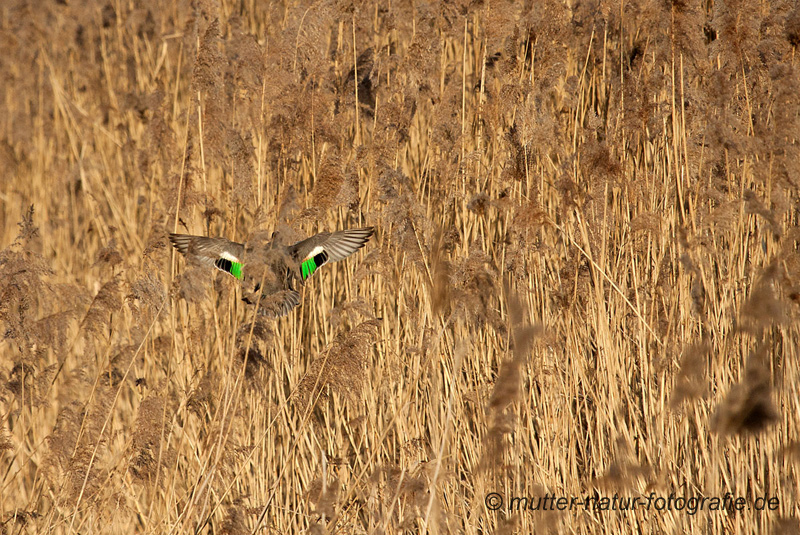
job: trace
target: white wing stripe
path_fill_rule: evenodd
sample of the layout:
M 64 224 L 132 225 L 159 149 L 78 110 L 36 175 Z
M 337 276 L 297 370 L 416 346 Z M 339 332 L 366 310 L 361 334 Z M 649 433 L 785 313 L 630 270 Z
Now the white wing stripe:
M 307 254 L 304 260 L 306 260 L 315 256 L 326 250 L 321 246 L 316 246 Z
M 222 251 L 219 255 L 221 258 L 234 262 L 238 262 L 241 260 L 238 258 L 234 255 L 226 251 Z

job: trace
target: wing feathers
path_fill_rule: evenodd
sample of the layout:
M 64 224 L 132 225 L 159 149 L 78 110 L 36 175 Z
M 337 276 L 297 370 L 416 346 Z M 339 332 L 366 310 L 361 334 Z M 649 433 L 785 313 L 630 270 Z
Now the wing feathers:
M 293 309 L 299 305 L 300 301 L 300 294 L 294 290 L 285 290 L 269 295 L 262 296 L 259 304 L 258 313 L 269 318 L 277 318 L 287 315 Z
M 224 269 L 232 264 L 241 264 L 244 251 L 244 245 L 221 238 L 212 238 L 180 234 L 170 234 L 169 238 L 174 247 L 184 255 L 190 255 L 206 265 L 212 266 L 236 276 L 230 269 Z
M 318 234 L 294 245 L 293 247 L 301 262 L 319 254 L 319 249 L 327 253 L 328 257 L 328 262 L 335 262 L 346 258 L 365 245 L 374 232 L 372 226 L 367 228 L 355 229 L 340 231 L 328 234 Z

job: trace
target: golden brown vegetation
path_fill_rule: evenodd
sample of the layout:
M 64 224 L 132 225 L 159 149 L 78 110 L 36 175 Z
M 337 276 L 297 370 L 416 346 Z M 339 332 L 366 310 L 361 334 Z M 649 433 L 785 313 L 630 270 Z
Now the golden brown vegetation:
M 254 2 L 249 0 L 40 2 L 4 0 L 0 9 L 0 534 L 21 533 L 567 533 L 798 532 L 800 494 L 799 201 L 800 11 L 793 2 L 376 2 Z M 165 237 L 172 230 L 244 240 L 251 231 L 281 229 L 290 236 L 373 224 L 378 232 L 362 253 L 320 271 L 304 290 L 302 307 L 281 321 L 266 321 L 240 302 L 236 280 L 177 260 Z M 491 511 L 484 500 L 491 491 L 505 496 L 658 496 L 779 498 L 777 510 L 667 511 Z

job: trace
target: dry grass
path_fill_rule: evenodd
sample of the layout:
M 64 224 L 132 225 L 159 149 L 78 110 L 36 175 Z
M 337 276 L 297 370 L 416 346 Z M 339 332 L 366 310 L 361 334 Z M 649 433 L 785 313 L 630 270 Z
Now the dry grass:
M 0 6 L 0 394 L 0 533 L 571 533 L 794 532 L 800 531 L 800 357 L 799 82 L 800 10 L 790 2 L 377 2 L 174 2 L 4 2 Z M 359 255 L 320 271 L 305 289 L 302 306 L 284 320 L 266 322 L 241 302 L 236 281 L 177 260 L 165 237 L 170 230 L 245 239 L 251 231 L 280 229 L 285 237 L 366 225 L 376 226 L 377 235 Z M 483 500 L 490 491 L 505 496 L 714 496 L 778 497 L 777 510 L 665 511 L 490 511 Z

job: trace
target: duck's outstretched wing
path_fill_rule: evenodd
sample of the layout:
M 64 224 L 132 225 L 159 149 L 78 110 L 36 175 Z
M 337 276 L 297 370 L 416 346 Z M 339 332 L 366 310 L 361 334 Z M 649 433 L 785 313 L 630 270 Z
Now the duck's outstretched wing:
M 359 228 L 329 233 L 321 233 L 290 246 L 290 253 L 300 264 L 301 280 L 305 281 L 309 277 L 320 267 L 326 263 L 339 261 L 349 256 L 365 245 L 374 232 L 374 227 Z
M 170 234 L 169 239 L 173 246 L 180 252 L 188 257 L 194 258 L 204 264 L 215 267 L 220 270 L 230 274 L 238 279 L 242 279 L 242 267 L 244 252 L 244 245 L 222 238 L 213 238 L 181 234 Z

